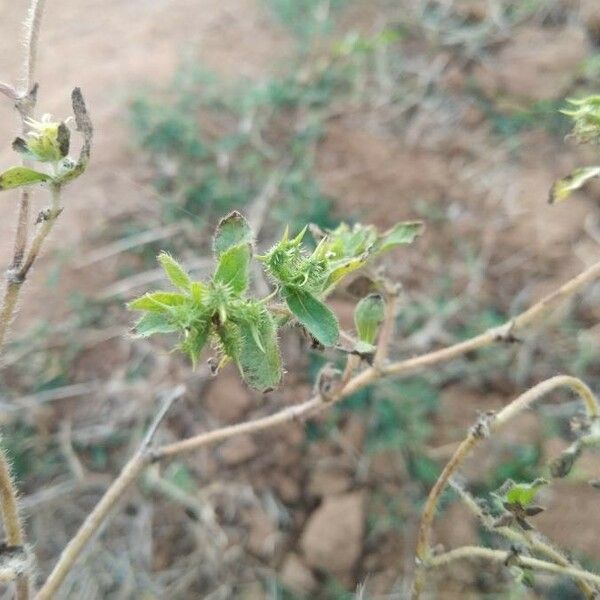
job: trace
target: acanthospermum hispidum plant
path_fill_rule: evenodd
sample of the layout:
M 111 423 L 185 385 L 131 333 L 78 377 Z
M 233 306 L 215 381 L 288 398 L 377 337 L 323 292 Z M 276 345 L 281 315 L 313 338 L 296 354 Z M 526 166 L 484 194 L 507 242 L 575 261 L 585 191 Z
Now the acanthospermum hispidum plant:
M 157 334 L 179 333 L 178 348 L 196 364 L 205 346 L 210 345 L 218 355 L 218 368 L 231 361 L 236 364 L 244 380 L 253 388 L 266 391 L 279 385 L 283 372 L 278 339 L 279 329 L 296 321 L 309 333 L 315 344 L 325 347 L 335 346 L 340 338 L 338 320 L 326 303 L 326 298 L 347 275 L 361 268 L 374 258 L 400 245 L 412 243 L 422 230 L 421 222 L 401 222 L 382 234 L 372 226 L 342 224 L 332 231 L 323 231 L 315 227 L 309 228 L 318 243 L 312 252 L 305 243 L 308 226 L 292 238 L 287 230 L 280 240 L 264 254 L 256 255 L 253 233 L 246 219 L 238 212 L 233 212 L 219 222 L 213 242 L 215 269 L 212 277 L 205 281 L 194 281 L 180 264 L 170 255 L 162 252 L 158 259 L 175 290 L 148 293 L 129 303 L 130 309 L 144 313 L 135 326 L 136 335 L 146 337 Z M 372 322 L 382 319 L 383 303 L 372 299 L 356 308 L 358 336 L 355 351 L 366 355 L 374 349 L 376 330 Z M 264 298 L 253 297 L 250 284 L 251 262 L 255 259 L 260 263 L 274 291 Z

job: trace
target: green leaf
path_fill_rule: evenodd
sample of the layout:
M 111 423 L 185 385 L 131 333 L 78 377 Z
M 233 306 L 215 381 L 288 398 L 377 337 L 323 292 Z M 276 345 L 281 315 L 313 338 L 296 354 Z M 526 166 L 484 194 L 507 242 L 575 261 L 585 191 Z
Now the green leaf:
M 234 361 L 237 364 L 239 364 L 240 351 L 241 345 L 241 336 L 239 327 L 230 320 L 228 320 L 217 327 L 215 331 L 219 342 L 218 347 L 219 351 L 222 356 Z
M 325 346 L 332 346 L 337 343 L 339 336 L 339 328 L 337 319 L 333 312 L 324 304 L 309 292 L 303 289 L 293 286 L 285 286 L 282 291 L 285 300 L 290 310 L 298 320 L 313 336 L 318 341 Z
M 181 351 L 188 355 L 190 358 L 194 367 L 196 366 L 202 351 L 207 343 L 210 331 L 210 322 L 207 320 L 204 322 L 197 324 L 189 330 L 184 341 L 181 343 L 180 347 Z
M 265 309 L 258 323 L 254 322 L 241 322 L 239 326 L 241 337 L 241 345 L 238 360 L 238 366 L 244 379 L 252 388 L 262 391 L 274 388 L 279 384 L 282 374 L 281 358 L 277 336 L 277 329 L 272 315 Z
M 214 252 L 217 257 L 230 248 L 242 244 L 252 244 L 253 240 L 253 235 L 250 227 L 246 219 L 238 211 L 233 211 L 219 222 L 213 243 Z
M 356 307 L 354 313 L 354 320 L 359 340 L 371 345 L 375 343 L 380 326 L 384 318 L 385 312 L 385 303 L 383 297 L 379 294 L 370 294 L 359 302 Z
M 46 182 L 52 179 L 50 175 L 25 167 L 18 166 L 10 168 L 0 175 L 0 190 L 7 190 Z
M 169 333 L 177 331 L 177 326 L 164 314 L 153 312 L 149 312 L 142 317 L 135 325 L 135 329 L 137 337 L 148 337 L 157 334 Z
M 156 292 L 152 293 L 148 293 L 128 303 L 128 309 L 133 310 L 155 312 L 165 312 L 169 307 L 182 305 L 185 301 L 185 296 L 175 292 Z
M 349 274 L 363 267 L 366 263 L 369 257 L 369 253 L 365 253 L 356 258 L 344 259 L 330 263 L 330 271 L 325 286 L 325 290 L 338 283 Z
M 594 166 L 577 169 L 564 178 L 556 181 L 551 189 L 549 197 L 549 203 L 552 204 L 565 200 L 575 191 L 583 187 L 587 182 L 593 178 L 600 177 L 600 166 Z
M 214 281 L 219 282 L 231 287 L 236 294 L 241 294 L 246 290 L 249 280 L 249 270 L 252 253 L 251 247 L 247 242 L 231 247 L 221 254 L 214 277 Z
M 351 229 L 347 223 L 342 223 L 335 229 L 328 232 L 324 241 L 323 249 L 326 254 L 330 255 L 333 260 L 341 260 L 345 259 L 356 258 L 369 251 L 377 239 L 377 233 L 375 228 L 370 225 L 363 225 L 359 223 L 354 224 Z
M 158 256 L 158 260 L 162 266 L 167 276 L 174 286 L 183 290 L 189 290 L 192 282 L 189 276 L 178 262 L 168 254 L 163 252 Z
M 416 238 L 421 235 L 424 229 L 423 223 L 418 221 L 411 222 L 401 222 L 396 224 L 389 230 L 381 235 L 376 244 L 375 254 L 380 254 L 386 252 L 399 245 L 405 245 L 413 243 Z
M 522 507 L 525 507 L 531 504 L 534 500 L 537 493 L 540 488 L 548 484 L 547 480 L 541 478 L 529 483 L 512 483 L 511 487 L 505 492 L 504 497 L 505 501 L 510 504 L 516 504 Z
M 204 298 L 206 291 L 206 287 L 203 283 L 199 282 L 192 282 L 190 288 L 190 293 L 192 298 L 196 303 L 201 304 Z

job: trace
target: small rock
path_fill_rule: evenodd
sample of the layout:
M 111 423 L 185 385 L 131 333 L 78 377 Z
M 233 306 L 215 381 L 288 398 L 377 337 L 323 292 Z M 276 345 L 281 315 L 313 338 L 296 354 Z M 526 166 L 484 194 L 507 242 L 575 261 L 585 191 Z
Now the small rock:
M 282 566 L 280 575 L 282 583 L 292 591 L 297 594 L 306 594 L 314 591 L 317 586 L 317 582 L 309 568 L 305 564 L 298 555 L 294 553 L 289 553 Z
M 245 462 L 257 455 L 258 448 L 251 435 L 240 435 L 232 438 L 223 444 L 220 450 L 221 461 L 228 466 L 236 466 Z
M 320 497 L 333 495 L 342 493 L 348 490 L 351 486 L 351 479 L 348 473 L 339 469 L 317 468 L 312 475 L 308 487 L 308 491 L 310 495 Z
M 277 529 L 268 515 L 263 509 L 257 506 L 250 509 L 244 514 L 244 521 L 249 525 L 249 533 L 247 543 L 247 548 L 254 554 L 263 558 L 270 558 L 274 553 L 279 537 Z
M 327 497 L 319 508 L 313 512 L 307 523 L 301 536 L 300 545 L 308 564 L 314 568 L 318 568 L 329 572 L 339 577 L 352 570 L 361 553 L 364 531 L 365 496 L 361 491 L 344 495 Z
M 283 474 L 279 474 L 272 478 L 272 484 L 283 502 L 290 504 L 294 503 L 300 500 L 301 494 L 300 484 L 296 478 Z
M 219 373 L 218 378 L 213 381 L 209 387 L 204 402 L 206 407 L 213 416 L 221 421 L 226 422 L 239 421 L 253 404 L 252 394 L 242 381 L 238 373 L 233 369 L 227 368 L 223 372 Z

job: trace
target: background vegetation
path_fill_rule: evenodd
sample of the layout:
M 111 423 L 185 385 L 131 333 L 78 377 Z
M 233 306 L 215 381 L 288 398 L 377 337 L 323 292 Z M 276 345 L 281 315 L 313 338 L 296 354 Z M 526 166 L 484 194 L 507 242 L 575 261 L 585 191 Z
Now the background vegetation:
M 198 18 L 196 3 L 180 0 L 139 17 L 132 37 L 89 78 L 88 102 L 100 134 L 89 181 L 58 226 L 52 272 L 34 271 L 35 292 L 26 299 L 0 373 L 5 446 L 13 461 L 41 568 L 44 572 L 136 445 L 154 410 L 157 392 L 185 380 L 190 392 L 167 421 L 165 441 L 267 412 L 306 398 L 324 359 L 290 331 L 281 338 L 287 370 L 284 387 L 264 397 L 244 389 L 233 369 L 212 380 L 204 363 L 195 371 L 164 342 L 131 339 L 125 302 L 162 281 L 154 259 L 161 248 L 176 254 L 199 277 L 210 273 L 211 234 L 219 218 L 231 209 L 242 209 L 258 231 L 258 248 L 267 249 L 288 222 L 295 233 L 309 221 L 328 228 L 343 220 L 364 220 L 384 228 L 401 219 L 424 219 L 429 227 L 423 240 L 386 260 L 388 272 L 403 284 L 394 354 L 403 357 L 467 338 L 503 321 L 599 257 L 600 224 L 595 186 L 566 206 L 547 209 L 546 196 L 553 179 L 590 160 L 587 149 L 563 142 L 570 125 L 558 111 L 566 98 L 599 90 L 600 15 L 593 2 L 532 1 L 418 2 L 291 0 L 209 2 Z M 412 379 L 376 385 L 349 398 L 327 415 L 255 437 L 244 437 L 172 462 L 164 471 L 149 474 L 107 528 L 63 593 L 70 598 L 351 598 L 400 598 L 406 592 L 405 575 L 411 571 L 417 517 L 432 483 L 479 411 L 500 407 L 528 386 L 560 371 L 583 377 L 595 391 L 600 383 L 597 285 L 516 344 L 496 346 Z M 552 402 L 543 409 L 542 425 L 528 413 L 479 460 L 467 465 L 470 489 L 485 496 L 507 479 L 532 481 L 547 461 L 570 443 L 569 412 Z M 544 492 L 541 500 L 553 510 L 536 518 L 536 524 L 590 568 L 599 569 L 597 493 L 586 481 L 598 476 L 597 457 L 591 454 L 555 492 Z M 116 6 L 94 35 L 79 29 L 76 20 L 102 11 L 91 2 L 76 10 L 68 1 L 64 14 L 51 14 L 40 78 L 52 81 L 48 105 L 66 77 L 79 81 L 80 64 L 53 71 L 62 49 L 68 57 L 66 26 L 85 63 L 95 65 L 129 9 Z M 508 581 L 502 568 L 483 571 L 465 563 L 443 580 L 444 597 L 521 598 L 574 598 L 578 592 L 567 580 Z M 436 535 L 448 547 L 487 540 L 488 535 L 449 493 Z M 332 298 L 343 324 L 349 325 L 360 282 Z M 1 8 L 0 28 L 7 36 L 17 9 Z M 344 531 L 344 549 L 333 554 L 327 544 Z M 50 317 L 34 319 L 41 301 Z M 151 64 L 165 49 L 169 59 Z

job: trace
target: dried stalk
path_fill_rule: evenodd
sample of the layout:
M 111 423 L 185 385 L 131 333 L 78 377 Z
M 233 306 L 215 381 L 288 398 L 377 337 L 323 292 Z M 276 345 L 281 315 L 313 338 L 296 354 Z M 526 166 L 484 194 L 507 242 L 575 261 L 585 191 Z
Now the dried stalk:
M 36 600 L 49 600 L 54 597 L 60 586 L 87 544 L 107 518 L 109 514 L 129 487 L 138 477 L 146 466 L 152 462 L 153 455 L 150 447 L 157 430 L 173 403 L 184 394 L 185 388 L 181 386 L 172 391 L 165 400 L 161 409 L 158 413 L 135 454 L 128 462 L 93 510 L 87 517 L 77 533 L 63 550 L 57 564 L 43 586 L 35 596 Z
M 588 269 L 511 321 L 500 327 L 491 329 L 477 337 L 475 346 L 468 342 L 463 342 L 447 348 L 425 354 L 419 357 L 397 362 L 381 368 L 369 367 L 352 378 L 326 401 L 318 395 L 300 404 L 283 409 L 269 416 L 207 432 L 167 445 L 146 453 L 141 458 L 138 453 L 132 458 L 89 516 L 61 555 L 51 574 L 38 593 L 35 600 L 45 600 L 52 597 L 73 567 L 80 552 L 103 522 L 122 495 L 150 463 L 195 450 L 241 434 L 253 433 L 307 417 L 315 412 L 329 407 L 379 379 L 411 373 L 454 358 L 471 351 L 506 339 L 509 334 L 517 328 L 521 329 L 543 314 L 557 300 L 569 297 L 600 276 L 600 262 Z M 562 377 L 563 385 L 569 380 L 571 387 L 575 386 L 574 378 Z M 580 381 L 577 390 L 581 394 L 586 387 Z M 589 403 L 591 408 L 594 399 L 590 392 Z
M 572 563 L 561 551 L 557 549 L 537 531 L 521 532 L 510 527 L 504 526 L 499 527 L 495 525 L 495 521 L 491 516 L 484 514 L 476 500 L 461 486 L 457 484 L 451 479 L 448 483 L 458 494 L 467 508 L 477 517 L 482 525 L 490 532 L 501 536 L 528 548 L 532 552 L 536 552 L 545 556 L 553 562 L 563 566 L 579 568 L 577 564 Z M 586 599 L 594 600 L 596 591 L 587 581 L 579 579 L 575 581 Z
M 536 558 L 524 556 L 516 556 L 510 552 L 486 548 L 478 546 L 464 546 L 444 553 L 431 558 L 428 562 L 429 568 L 439 568 L 457 560 L 471 559 L 478 558 L 494 562 L 515 564 L 515 566 L 520 566 L 536 570 L 544 571 L 586 581 L 595 585 L 600 585 L 600 576 L 585 570 L 570 566 L 566 566 L 541 560 Z
M 13 101 L 20 115 L 23 134 L 27 129 L 27 118 L 31 116 L 35 104 L 36 88 L 33 83 L 37 54 L 40 25 L 43 13 L 44 0 L 32 0 L 25 26 L 26 38 L 26 54 L 24 64 L 24 87 L 22 93 L 6 84 L 0 85 L 0 91 Z M 7 281 L 0 316 L 0 350 L 2 349 L 8 328 L 14 315 L 23 278 L 19 277 L 16 271 L 20 270 L 22 260 L 25 254 L 28 240 L 28 229 L 30 214 L 30 202 L 29 191 L 25 189 L 21 192 L 13 257 L 7 275 Z M 8 545 L 24 547 L 25 541 L 24 531 L 19 514 L 16 490 L 11 477 L 10 466 L 4 451 L 0 448 L 0 490 L 1 508 L 5 526 Z M 16 596 L 18 600 L 27 600 L 29 596 L 29 572 L 17 573 L 16 584 Z M 25 275 L 31 266 L 26 268 Z
M 559 387 L 566 387 L 578 394 L 584 405 L 587 413 L 592 420 L 600 417 L 600 407 L 597 400 L 587 385 L 580 380 L 571 376 L 561 375 L 549 379 L 538 384 L 520 396 L 503 409 L 496 415 L 484 415 L 480 421 L 471 429 L 468 435 L 459 446 L 434 485 L 428 497 L 423 510 L 417 540 L 416 554 L 418 565 L 413 591 L 413 600 L 418 600 L 424 586 L 424 570 L 432 564 L 430 541 L 432 526 L 437 510 L 441 496 L 453 476 L 478 444 L 549 393 Z M 541 314 L 538 310 L 533 314 Z

